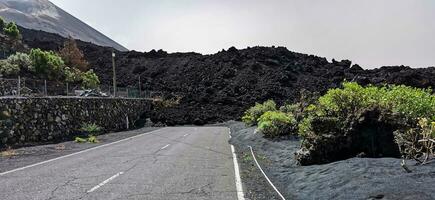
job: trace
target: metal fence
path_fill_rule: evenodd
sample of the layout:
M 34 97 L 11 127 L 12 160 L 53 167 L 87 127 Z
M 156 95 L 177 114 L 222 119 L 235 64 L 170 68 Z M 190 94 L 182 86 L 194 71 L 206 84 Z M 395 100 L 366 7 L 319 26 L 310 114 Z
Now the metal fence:
M 78 96 L 84 91 L 80 85 L 75 84 L 71 84 L 53 81 L 42 80 L 23 78 L 18 77 L 17 79 L 10 79 L 0 78 L 0 96 L 16 96 L 33 97 L 56 96 Z M 140 90 L 139 87 L 116 87 L 116 97 L 131 98 L 154 98 L 160 95 L 162 93 L 146 90 Z M 113 87 L 109 86 L 101 86 L 99 89 L 101 92 L 113 97 Z

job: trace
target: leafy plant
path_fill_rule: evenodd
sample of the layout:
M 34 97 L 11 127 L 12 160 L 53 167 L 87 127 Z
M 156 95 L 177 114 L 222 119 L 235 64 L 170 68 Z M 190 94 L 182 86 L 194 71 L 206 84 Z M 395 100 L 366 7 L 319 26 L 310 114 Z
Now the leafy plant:
M 79 82 L 82 81 L 82 72 L 75 68 L 66 67 L 65 70 L 64 75 L 65 73 L 65 81 L 71 83 Z
M 280 112 L 278 111 L 268 111 L 262 115 L 258 120 L 258 130 L 262 133 L 267 137 L 274 137 L 284 135 L 288 135 L 295 132 L 296 125 L 296 121 L 293 116 L 292 114 Z
M 11 63 L 7 60 L 0 60 L 0 75 L 6 75 L 6 76 L 10 75 L 14 75 L 18 74 L 20 70 L 19 66 Z
M 82 87 L 86 89 L 97 89 L 99 87 L 100 83 L 100 81 L 98 77 L 93 71 L 92 69 L 84 73 L 82 73 L 81 77 L 82 83 Z
M 94 134 L 100 132 L 102 129 L 103 128 L 94 123 L 84 123 L 81 128 L 80 130 L 86 132 L 90 134 Z
M 88 139 L 86 140 L 90 143 L 99 143 L 99 142 L 96 137 L 97 136 L 90 135 Z
M 250 108 L 245 112 L 243 118 L 242 116 L 242 121 L 245 123 L 250 126 L 253 126 L 257 124 L 259 118 L 265 113 L 269 111 L 277 111 L 276 104 L 273 100 L 269 100 L 261 104 L 257 103 L 256 104 L 256 105 Z
M 370 85 L 364 87 L 356 83 L 344 82 L 343 88 L 331 89 L 315 103 L 304 109 L 304 115 L 298 126 L 299 135 L 304 139 L 301 150 L 297 155 L 299 162 L 312 163 L 328 162 L 335 159 L 333 155 L 338 154 L 342 157 L 351 157 L 362 151 L 374 157 L 384 155 L 396 156 L 398 151 L 395 143 L 401 147 L 400 151 L 404 156 L 417 155 L 423 145 L 419 141 L 424 137 L 424 128 L 416 127 L 416 123 L 421 117 L 430 120 L 435 120 L 435 97 L 431 89 L 420 89 L 407 86 L 384 85 L 379 87 Z M 395 137 L 396 141 L 389 139 Z
M 26 70 L 30 71 L 33 69 L 32 64 L 32 60 L 31 60 L 29 55 L 25 53 L 23 53 L 17 52 L 17 53 L 12 55 L 7 58 L 7 61 L 11 64 L 18 66 L 21 70 Z
M 76 137 L 75 140 L 76 143 L 99 143 L 98 138 L 97 140 L 96 136 L 91 135 L 87 138 Z
M 65 65 L 61 57 L 60 57 L 55 53 L 52 51 L 43 51 L 40 49 L 32 49 L 30 53 L 30 57 L 35 74 L 36 73 L 41 76 L 49 78 L 51 80 L 59 80 L 62 76 L 63 78 Z
M 10 37 L 14 39 L 19 39 L 20 37 L 20 32 L 17 26 L 14 22 L 11 22 L 7 24 L 3 29 L 4 33 Z
M 86 143 L 87 141 L 88 140 L 80 137 L 76 137 L 75 140 L 76 143 Z

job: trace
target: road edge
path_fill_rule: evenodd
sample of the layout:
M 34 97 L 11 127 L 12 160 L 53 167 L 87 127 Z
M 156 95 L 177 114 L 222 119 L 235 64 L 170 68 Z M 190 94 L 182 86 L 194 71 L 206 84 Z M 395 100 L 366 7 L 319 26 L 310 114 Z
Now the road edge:
M 119 143 L 136 138 L 142 136 L 152 134 L 157 131 L 164 129 L 164 128 L 160 129 L 159 129 L 144 133 L 130 137 L 120 140 L 105 144 L 87 149 L 73 153 L 66 155 L 58 157 L 43 161 L 33 164 L 18 168 L 0 173 L 0 176 L 3 176 L 12 173 L 41 165 L 48 163 L 65 158 L 71 157 L 77 155 L 94 150 L 112 145 Z
M 240 175 L 240 171 L 238 162 L 236 153 L 235 152 L 235 148 L 231 143 L 230 145 L 232 153 L 234 166 L 235 176 L 235 181 L 237 193 L 237 196 L 238 200 L 245 200 L 242 183 Z M 229 137 L 231 140 L 231 131 L 229 128 Z

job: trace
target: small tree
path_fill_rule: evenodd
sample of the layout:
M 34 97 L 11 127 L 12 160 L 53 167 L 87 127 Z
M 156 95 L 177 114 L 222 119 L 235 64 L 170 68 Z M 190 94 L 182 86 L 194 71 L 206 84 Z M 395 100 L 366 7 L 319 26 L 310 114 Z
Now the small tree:
M 43 51 L 39 49 L 32 49 L 30 53 L 30 58 L 32 61 L 32 65 L 34 68 L 34 72 L 40 75 L 41 76 L 46 77 L 52 80 L 53 79 L 58 79 L 64 76 L 65 65 L 61 57 L 60 57 L 55 53 L 51 51 Z
M 84 73 L 82 73 L 82 78 L 81 76 L 82 82 L 82 87 L 86 89 L 97 89 L 99 87 L 100 83 L 98 76 L 94 73 L 92 69 Z
M 77 44 L 75 40 L 71 37 L 69 37 L 69 39 L 64 43 L 64 47 L 60 50 L 59 54 L 62 58 L 67 66 L 71 67 L 72 68 L 76 68 L 83 72 L 87 71 L 88 69 L 88 64 L 86 60 L 85 61 L 84 56 L 83 54 L 77 46 Z
M 17 65 L 20 69 L 25 70 L 32 71 L 33 67 L 32 66 L 32 62 L 29 55 L 25 53 L 23 53 L 17 52 L 17 53 L 8 57 L 7 60 L 10 63 L 14 65 Z
M 11 64 L 8 60 L 0 60 L 0 76 L 2 76 L 17 75 L 19 73 L 20 69 L 18 65 Z
M 74 83 L 78 82 L 82 80 L 82 72 L 75 68 L 66 67 L 65 70 L 65 81 L 69 83 Z
M 5 34 L 14 39 L 15 39 L 15 40 L 20 38 L 20 32 L 17 26 L 14 22 L 11 22 L 7 24 L 6 27 L 3 28 Z

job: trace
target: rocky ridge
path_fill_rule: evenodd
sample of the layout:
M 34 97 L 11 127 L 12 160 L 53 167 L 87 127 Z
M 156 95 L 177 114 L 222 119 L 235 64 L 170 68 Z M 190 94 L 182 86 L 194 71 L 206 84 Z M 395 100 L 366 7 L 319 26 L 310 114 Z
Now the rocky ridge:
M 301 89 L 321 93 L 332 87 L 339 87 L 341 82 L 345 80 L 355 81 L 364 84 L 402 84 L 417 87 L 435 87 L 435 67 L 414 69 L 406 66 L 392 66 L 369 70 L 365 70 L 347 60 L 330 62 L 325 58 L 293 52 L 284 47 L 253 47 L 240 50 L 233 47 L 211 55 L 203 55 L 195 53 L 168 53 L 161 50 L 142 53 L 134 51 L 124 52 L 118 52 L 116 61 L 119 86 L 129 86 L 138 87 L 138 80 L 140 76 L 142 83 L 141 88 L 146 90 L 157 91 L 167 94 L 177 95 L 181 98 L 179 104 L 174 107 L 162 109 L 152 114 L 152 121 L 159 121 L 169 125 L 182 124 L 202 124 L 226 121 L 232 119 L 239 119 L 244 110 L 257 102 L 273 99 L 280 103 L 298 100 Z M 92 67 L 100 77 L 102 84 L 110 85 L 112 78 L 111 56 L 112 48 L 102 47 L 85 42 L 78 41 L 78 44 Z M 23 36 L 23 42 L 31 48 L 41 48 L 47 50 L 59 50 L 65 38 L 55 34 L 21 28 Z

